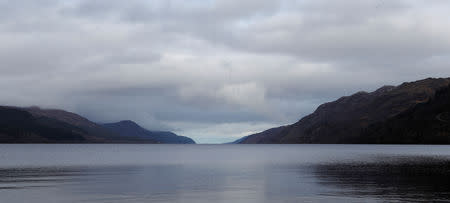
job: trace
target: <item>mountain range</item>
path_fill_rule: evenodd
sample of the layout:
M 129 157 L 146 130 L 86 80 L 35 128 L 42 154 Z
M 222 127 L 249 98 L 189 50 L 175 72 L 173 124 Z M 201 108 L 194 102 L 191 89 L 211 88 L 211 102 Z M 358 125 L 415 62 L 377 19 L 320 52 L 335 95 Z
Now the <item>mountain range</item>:
M 6 106 L 0 106 L 0 143 L 152 143 L 175 144 L 196 144 L 193 140 L 189 138 L 177 135 L 171 132 L 150 131 L 143 128 L 131 121 L 122 121 L 117 123 L 105 124 L 98 124 L 87 119 L 77 114 L 62 110 L 54 109 L 42 109 L 38 107 L 32 107 L 26 108 Z
M 384 86 L 373 92 L 358 92 L 350 96 L 344 96 L 335 101 L 320 105 L 312 114 L 306 116 L 293 124 L 274 128 L 239 139 L 235 143 L 244 144 L 284 144 L 307 143 L 327 144 L 332 143 L 403 144 L 450 144 L 450 78 L 430 78 L 413 82 L 406 82 L 398 86 Z
M 358 92 L 352 95 L 339 98 L 335 101 L 322 104 L 311 114 L 304 117 L 294 124 L 272 128 L 262 132 L 243 137 L 231 143 L 234 144 L 289 144 L 306 143 L 329 144 L 425 144 L 450 144 L 450 78 L 429 78 L 413 82 L 406 82 L 397 86 L 384 86 L 372 92 Z M 0 106 L 0 143 L 152 143 L 175 144 L 196 144 L 192 139 L 166 131 L 156 131 L 148 130 L 129 120 L 114 123 L 98 124 L 72 112 L 55 109 L 42 109 L 38 107 L 26 107 Z

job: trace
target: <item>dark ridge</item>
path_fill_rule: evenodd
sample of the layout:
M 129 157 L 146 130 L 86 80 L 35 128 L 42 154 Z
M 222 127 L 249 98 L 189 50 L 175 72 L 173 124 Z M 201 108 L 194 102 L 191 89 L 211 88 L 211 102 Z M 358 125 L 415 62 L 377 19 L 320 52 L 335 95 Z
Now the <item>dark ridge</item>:
M 26 108 L 6 106 L 0 106 L 0 143 L 196 143 L 189 138 L 176 135 L 170 132 L 153 132 L 143 129 L 135 131 L 142 133 L 138 135 L 132 135 L 115 132 L 110 129 L 95 123 L 81 116 L 71 112 L 57 109 L 42 109 L 35 106 Z M 123 129 L 139 129 L 140 127 L 132 121 L 121 121 L 120 126 L 129 127 Z M 149 131 L 152 136 L 146 136 Z
M 239 143 L 252 144 L 265 143 L 269 144 L 276 143 L 374 143 L 384 144 L 395 143 L 421 144 L 430 143 L 449 144 L 449 128 L 445 127 L 448 116 L 448 97 L 444 96 L 450 82 L 449 78 L 427 79 L 404 83 L 398 86 L 384 86 L 371 93 L 359 92 L 350 96 L 342 97 L 335 101 L 322 104 L 311 114 L 294 124 L 272 129 L 246 137 Z

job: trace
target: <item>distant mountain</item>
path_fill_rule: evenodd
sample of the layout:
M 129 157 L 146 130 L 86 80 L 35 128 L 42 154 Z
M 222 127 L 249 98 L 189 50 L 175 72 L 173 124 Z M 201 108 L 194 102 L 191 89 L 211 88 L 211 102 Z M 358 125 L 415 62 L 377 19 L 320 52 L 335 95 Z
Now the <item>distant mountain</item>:
M 144 139 L 148 139 L 156 141 L 157 143 L 174 144 L 196 144 L 193 140 L 187 137 L 177 135 L 171 132 L 161 131 L 150 131 L 141 127 L 133 121 L 125 120 L 127 121 L 122 121 L 115 123 L 102 124 L 103 126 L 113 132 L 125 137 L 138 137 Z
M 18 107 L 0 106 L 0 143 L 166 143 L 162 137 L 155 140 L 150 137 L 145 137 L 130 135 L 125 136 L 101 125 L 95 123 L 77 114 L 57 109 L 42 109 L 38 107 L 34 107 L 24 108 Z M 160 132 L 159 136 L 167 135 L 169 140 L 173 138 L 175 134 L 168 132 Z M 180 140 L 184 139 L 188 142 L 192 141 L 188 138 L 178 136 Z
M 449 134 L 449 99 L 448 95 L 450 78 L 429 79 L 406 83 L 396 86 L 385 86 L 371 93 L 359 92 L 350 96 L 343 97 L 335 101 L 320 105 L 314 112 L 294 124 L 271 129 L 263 132 L 251 135 L 239 142 L 244 144 L 271 143 L 376 143 L 384 144 L 391 143 L 440 143 L 445 144 L 450 143 Z
M 232 142 L 224 143 L 225 144 L 239 144 L 240 143 L 248 137 L 249 136 L 245 136 L 243 137 L 242 137 Z
M 89 142 L 102 142 L 100 143 L 107 142 L 137 142 L 135 141 L 127 140 L 127 138 L 122 137 L 118 134 L 113 133 L 109 131 L 102 126 L 83 117 L 77 114 L 70 112 L 58 109 L 42 109 L 38 107 L 30 107 L 26 108 L 20 108 L 30 113 L 33 117 L 38 119 L 43 118 L 55 120 L 74 126 L 83 130 L 85 133 L 84 137 L 86 137 Z M 156 141 L 152 141 L 154 142 L 149 143 L 156 143 Z

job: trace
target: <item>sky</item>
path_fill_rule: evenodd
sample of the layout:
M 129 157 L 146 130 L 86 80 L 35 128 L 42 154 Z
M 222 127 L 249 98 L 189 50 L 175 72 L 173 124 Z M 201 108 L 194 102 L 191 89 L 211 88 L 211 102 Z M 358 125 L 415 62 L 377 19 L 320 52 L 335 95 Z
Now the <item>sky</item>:
M 394 85 L 430 77 L 450 77 L 450 1 L 444 0 L 278 0 L 154 0 L 150 1 L 134 0 L 42 0 L 36 1 L 14 0 L 0 0 L 0 105 L 33 106 L 63 109 L 77 113 L 93 121 L 101 123 L 131 120 L 150 130 L 167 130 L 190 137 L 199 143 L 220 143 L 232 141 L 246 135 L 281 125 L 291 124 L 315 110 L 319 104 L 361 91 L 372 91 L 384 85 Z

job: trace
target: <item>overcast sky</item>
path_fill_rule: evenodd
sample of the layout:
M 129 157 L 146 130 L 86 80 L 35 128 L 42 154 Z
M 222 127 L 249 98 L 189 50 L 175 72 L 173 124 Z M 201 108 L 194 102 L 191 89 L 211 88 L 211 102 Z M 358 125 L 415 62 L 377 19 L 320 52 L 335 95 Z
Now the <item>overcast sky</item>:
M 395 85 L 428 77 L 450 77 L 450 1 L 446 0 L 341 0 L 297 0 L 159 0 L 146 1 L 140 0 L 41 0 L 37 1 L 13 0 L 0 0 L 0 104 L 22 106 L 36 105 L 47 108 L 62 108 L 82 115 L 96 122 L 111 122 L 130 119 L 151 130 L 170 130 L 182 135 L 188 136 L 201 143 L 220 143 L 234 140 L 242 136 L 280 125 L 289 124 L 312 112 L 320 104 L 361 90 L 370 91 L 387 84 Z

